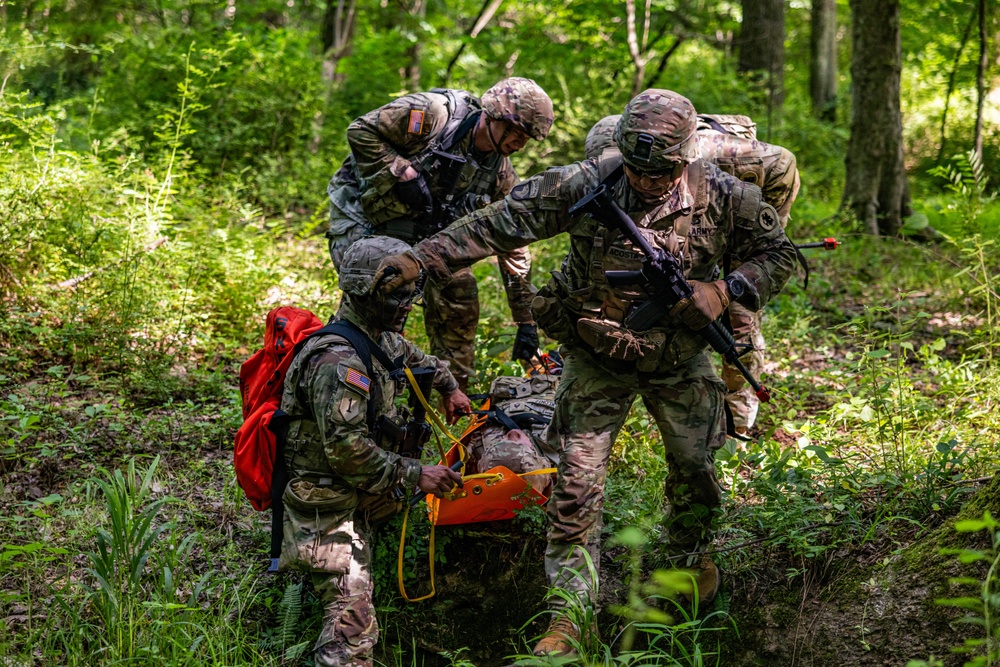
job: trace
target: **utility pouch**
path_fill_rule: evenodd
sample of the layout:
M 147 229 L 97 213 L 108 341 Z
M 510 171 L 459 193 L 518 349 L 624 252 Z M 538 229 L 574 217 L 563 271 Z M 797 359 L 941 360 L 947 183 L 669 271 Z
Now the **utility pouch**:
M 531 306 L 532 316 L 538 326 L 546 335 L 562 344 L 570 344 L 576 340 L 575 315 L 571 313 L 560 298 L 554 285 L 552 281 L 539 290 L 538 294 L 532 299 Z
M 576 328 L 578 336 L 597 354 L 617 361 L 634 362 L 640 359 L 646 354 L 654 352 L 646 337 L 637 336 L 616 322 L 605 319 L 580 318 L 577 322 Z
M 287 511 L 283 529 L 283 543 L 278 567 L 280 571 L 297 570 L 313 572 L 346 573 L 350 570 L 351 550 L 327 538 L 350 520 L 358 504 L 357 492 L 349 488 L 319 484 L 300 478 L 295 478 L 287 486 L 281 499 Z
M 397 494 L 372 494 L 364 492 L 358 492 L 359 500 L 356 516 L 370 528 L 374 529 L 390 520 L 404 509 L 402 496 L 397 497 Z

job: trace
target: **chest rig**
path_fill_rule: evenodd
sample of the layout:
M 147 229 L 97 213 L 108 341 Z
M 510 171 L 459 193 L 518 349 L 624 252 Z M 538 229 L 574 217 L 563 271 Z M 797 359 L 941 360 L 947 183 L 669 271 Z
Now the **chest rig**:
M 643 256 L 622 238 L 619 232 L 585 215 L 571 229 L 571 250 L 560 272 L 553 272 L 553 279 L 533 303 L 534 316 L 547 334 L 565 344 L 581 345 L 599 357 L 609 359 L 626 371 L 652 372 L 673 366 L 694 356 L 706 345 L 701 339 L 668 316 L 664 316 L 649 330 L 637 332 L 623 325 L 632 310 L 649 300 L 650 296 L 641 285 L 610 285 L 605 273 L 610 270 L 636 271 L 642 268 Z M 688 183 L 693 186 L 693 204 L 672 212 L 665 205 L 643 216 L 638 223 L 642 234 L 654 245 L 670 252 L 681 261 L 686 273 L 693 276 L 714 273 L 728 245 L 730 229 L 728 218 L 710 210 L 708 162 L 697 161 L 688 166 Z M 754 221 L 760 201 L 759 190 L 736 183 L 733 192 L 735 224 L 744 224 L 743 217 Z M 623 209 L 628 210 L 631 192 L 622 178 L 620 167 L 600 174 Z
M 466 91 L 436 88 L 429 92 L 445 96 L 449 120 L 427 148 L 409 159 L 412 166 L 426 181 L 434 200 L 434 210 L 430 212 L 415 212 L 397 199 L 390 182 L 384 192 L 363 191 L 361 198 L 369 223 L 379 231 L 412 244 L 429 236 L 454 220 L 487 203 L 496 186 L 497 176 L 504 162 L 502 154 L 494 153 L 475 157 L 473 131 L 482 113 L 480 101 Z

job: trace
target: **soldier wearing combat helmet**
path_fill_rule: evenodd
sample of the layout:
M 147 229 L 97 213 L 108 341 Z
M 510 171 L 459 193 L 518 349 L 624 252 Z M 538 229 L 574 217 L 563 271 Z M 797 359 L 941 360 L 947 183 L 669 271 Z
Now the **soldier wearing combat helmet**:
M 462 481 L 459 475 L 444 466 L 425 466 L 417 459 L 400 456 L 400 443 L 391 440 L 382 420 L 405 423 L 394 405 L 395 396 L 406 386 L 376 360 L 370 371 L 349 339 L 336 334 L 313 335 L 296 355 L 286 375 L 281 407 L 289 415 L 306 415 L 289 426 L 285 451 L 290 480 L 283 494 L 285 513 L 279 570 L 295 569 L 310 572 L 324 607 L 323 627 L 314 650 L 315 664 L 323 667 L 372 666 L 372 650 L 379 636 L 372 600 L 373 585 L 369 541 L 374 527 L 400 510 L 403 493 L 417 489 L 440 496 Z M 406 243 L 390 238 L 371 238 L 359 241 L 346 251 L 341 268 L 342 307 L 332 320 L 346 323 L 366 337 L 391 360 L 401 359 L 404 366 L 434 368 L 433 386 L 442 394 L 444 409 L 451 422 L 471 407 L 445 363 L 420 351 L 398 334 L 418 294 L 416 280 L 402 282 L 390 291 L 374 289 L 375 268 L 386 255 L 408 250 Z
M 761 189 L 764 200 L 776 209 L 781 225 L 785 227 L 801 184 L 794 154 L 780 146 L 757 141 L 754 122 L 744 116 L 699 115 L 696 136 L 699 156 L 740 179 L 758 185 Z M 734 428 L 738 434 L 744 434 L 754 425 L 759 403 L 753 390 L 734 366 L 723 359 L 723 379 L 727 386 L 726 402 L 732 415 Z M 761 332 L 761 314 L 750 311 L 736 302 L 730 305 L 730 323 L 737 343 L 750 344 L 753 349 L 741 359 L 753 375 L 758 376 L 763 369 L 765 342 Z M 587 158 L 600 156 L 605 150 L 618 151 L 612 137 L 621 115 L 612 115 L 599 120 L 591 129 L 584 141 Z M 729 271 L 737 267 L 731 263 Z
M 435 89 L 430 92 L 406 95 L 353 121 L 346 132 L 352 153 L 329 182 L 331 224 L 328 234 L 330 255 L 336 268 L 341 266 L 344 251 L 356 240 L 367 235 L 383 235 L 414 243 L 449 225 L 452 221 L 506 195 L 518 180 L 508 157 L 532 140 L 544 140 L 554 119 L 552 102 L 542 88 L 530 79 L 514 77 L 500 81 L 484 93 L 481 100 L 462 90 Z M 446 283 L 429 286 L 425 295 L 425 322 L 432 352 L 448 362 L 464 390 L 473 369 L 475 333 L 479 317 L 478 287 L 470 271 L 459 271 Z M 524 247 L 498 257 L 513 320 L 519 325 L 513 351 L 514 358 L 530 359 L 538 348 L 537 330 L 531 318 L 530 305 L 534 292 L 530 282 L 530 256 Z
M 697 156 L 695 109 L 687 99 L 668 90 L 650 89 L 630 101 L 613 134 L 619 151 L 572 165 L 550 169 L 518 185 L 503 199 L 413 247 L 413 251 L 386 258 L 378 274 L 389 276 L 387 287 L 427 270 L 430 280 L 447 281 L 453 272 L 483 257 L 565 232 L 570 236 L 570 250 L 561 268 L 531 304 L 540 327 L 563 345 L 565 365 L 555 399 L 555 413 L 546 435 L 549 446 L 559 453 L 559 475 L 547 508 L 550 521 L 545 567 L 550 583 L 595 603 L 598 582 L 591 579 L 581 549 L 586 549 L 598 567 L 606 470 L 613 443 L 637 394 L 656 421 L 664 443 L 669 469 L 664 488 L 669 507 L 659 555 L 693 569 L 701 602 L 711 601 L 719 587 L 719 572 L 707 553 L 713 538 L 713 520 L 722 500 L 715 473 L 714 452 L 725 442 L 724 385 L 715 372 L 704 341 L 696 331 L 717 319 L 732 299 L 756 312 L 781 289 L 795 266 L 795 250 L 757 186 L 744 183 Z M 641 270 L 644 258 L 622 235 L 589 216 L 570 217 L 569 207 L 603 184 L 652 245 L 677 257 L 689 276 L 712 276 L 715 264 L 727 251 L 743 263 L 722 281 L 703 282 L 689 279 L 694 293 L 658 318 L 649 330 L 633 331 L 625 324 L 627 315 L 650 298 L 644 287 L 608 284 L 606 270 Z M 534 651 L 570 655 L 581 631 L 564 614 L 555 600 L 553 621 Z

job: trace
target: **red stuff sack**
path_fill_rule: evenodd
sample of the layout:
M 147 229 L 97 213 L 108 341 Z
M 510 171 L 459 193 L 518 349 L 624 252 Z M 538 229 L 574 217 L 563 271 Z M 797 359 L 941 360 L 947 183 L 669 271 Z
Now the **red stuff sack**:
M 272 484 L 277 448 L 277 435 L 271 428 L 272 419 L 279 410 L 285 377 L 299 343 L 324 325 L 312 312 L 289 306 L 283 306 L 269 311 L 266 321 L 264 346 L 242 364 L 240 372 L 240 388 L 244 421 L 235 438 L 234 463 L 237 480 L 253 507 L 260 512 L 272 507 Z

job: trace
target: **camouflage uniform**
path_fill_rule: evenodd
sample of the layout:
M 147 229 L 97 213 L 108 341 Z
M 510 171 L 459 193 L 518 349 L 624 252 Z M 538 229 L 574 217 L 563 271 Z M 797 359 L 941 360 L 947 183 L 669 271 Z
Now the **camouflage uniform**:
M 786 227 L 792 205 L 799 191 L 800 181 L 794 154 L 779 146 L 756 141 L 756 127 L 752 120 L 744 116 L 700 115 L 696 138 L 700 157 L 713 163 L 728 173 L 761 187 L 764 200 L 776 208 L 782 226 Z M 761 314 L 750 311 L 737 302 L 730 305 L 730 320 L 736 342 L 752 344 L 753 350 L 741 359 L 754 376 L 759 378 L 763 369 L 765 342 L 761 333 Z M 727 386 L 727 401 L 737 429 L 743 432 L 753 426 L 760 405 L 753 390 L 735 367 L 723 360 L 723 380 Z M 618 151 L 611 137 L 620 115 L 604 117 L 596 123 L 586 137 L 585 146 L 587 158 L 596 157 L 606 150 Z
M 347 135 L 352 153 L 329 182 L 331 226 L 327 234 L 332 262 L 339 269 L 344 251 L 356 240 L 370 234 L 389 235 L 411 244 L 430 235 L 449 222 L 507 194 L 518 179 L 508 158 L 495 151 L 484 155 L 474 147 L 475 124 L 483 111 L 483 102 L 462 90 L 437 90 L 406 95 L 357 119 L 348 126 Z M 478 286 L 470 270 L 455 272 L 446 283 L 430 286 L 425 291 L 425 321 L 431 352 L 449 361 L 463 389 L 473 369 L 475 334 L 479 318 Z M 530 302 L 535 292 L 530 282 L 530 256 L 526 248 L 518 248 L 497 257 L 513 320 L 518 323 L 531 322 Z M 412 210 L 400 200 L 394 188 L 409 166 L 424 176 L 435 204 L 433 212 Z M 542 91 L 543 101 L 527 94 L 515 100 L 523 106 L 536 105 L 543 117 L 536 118 L 532 138 L 543 139 L 552 123 L 551 103 Z M 488 91 L 483 100 L 505 96 L 502 102 L 524 88 L 525 79 L 507 79 Z M 433 153 L 440 149 L 466 160 L 449 189 L 444 163 Z M 510 91 L 500 85 L 506 82 L 515 82 Z M 542 90 L 529 81 L 534 90 Z
M 555 408 L 554 398 L 558 385 L 558 375 L 537 375 L 533 377 L 502 376 L 495 379 L 490 388 L 490 410 L 500 410 L 515 423 L 521 423 L 526 415 L 533 423 L 524 423 L 522 428 L 513 429 L 494 417 L 471 434 L 468 445 L 471 460 L 475 462 L 475 471 L 483 472 L 496 466 L 504 466 L 517 474 L 553 467 L 557 460 L 556 452 L 549 448 L 544 437 L 546 426 L 553 416 Z M 547 496 L 551 486 L 551 476 L 529 476 L 524 479 L 538 491 Z
M 382 403 L 378 412 L 402 424 L 405 419 L 394 406 L 394 399 L 404 390 L 404 381 L 395 380 L 377 363 L 373 364 L 377 376 L 368 379 L 366 368 L 353 347 L 338 335 L 328 335 L 310 339 L 294 359 L 286 377 L 281 407 L 287 414 L 312 416 L 290 424 L 286 447 L 286 460 L 291 480 L 282 496 L 285 507 L 284 536 L 279 568 L 310 571 L 316 590 L 324 603 L 324 624 L 315 648 L 315 664 L 324 667 L 370 667 L 379 632 L 372 601 L 370 538 L 374 525 L 391 516 L 401 508 L 399 491 L 414 489 L 421 475 L 421 462 L 392 452 L 392 443 L 376 442 L 365 417 L 370 394 L 364 379 L 381 386 Z M 423 353 L 396 333 L 382 333 L 377 342 L 391 359 L 401 358 L 408 367 L 435 367 L 434 387 L 445 395 L 457 389 L 457 383 L 444 362 Z M 334 319 L 346 319 L 370 333 L 366 320 L 346 300 Z
M 597 566 L 606 469 L 611 447 L 635 397 L 640 396 L 659 427 L 671 469 L 665 486 L 672 513 L 668 531 L 671 550 L 698 551 L 711 542 L 713 510 L 720 505 L 720 490 L 715 476 L 714 451 L 724 443 L 723 402 L 725 387 L 716 375 L 702 338 L 671 315 L 664 315 L 648 332 L 631 332 L 622 322 L 631 308 L 649 298 L 642 288 L 610 286 L 604 271 L 641 269 L 643 257 L 617 233 L 588 216 L 572 219 L 567 209 L 620 167 L 623 157 L 605 152 L 600 157 L 543 172 L 516 186 L 505 199 L 475 213 L 416 246 L 413 251 L 433 280 L 449 280 L 451 273 L 484 257 L 567 232 L 571 247 L 562 267 L 531 304 L 538 324 L 563 345 L 566 363 L 556 397 L 556 412 L 548 431 L 549 445 L 561 455 L 556 487 L 547 507 L 551 522 L 545 567 L 551 583 L 590 596 L 596 595 L 596 581 L 590 581 L 578 546 L 589 550 Z M 656 205 L 644 204 L 626 178 L 619 178 L 612 188 L 613 197 L 653 244 L 680 257 L 689 275 L 710 275 L 726 251 L 745 262 L 733 272 L 745 283 L 744 304 L 756 311 L 780 290 L 795 266 L 795 253 L 771 207 L 762 201 L 759 188 L 732 177 L 709 162 L 697 160 L 688 165 L 676 186 Z M 672 159 L 695 160 L 690 140 L 694 131 L 693 108 L 687 100 L 669 91 L 649 90 L 630 101 L 633 121 L 662 138 L 670 135 L 658 124 L 659 114 L 682 116 L 692 129 L 674 140 Z M 633 131 L 617 142 L 631 151 L 638 140 Z M 567 567 L 583 576 L 568 576 Z

